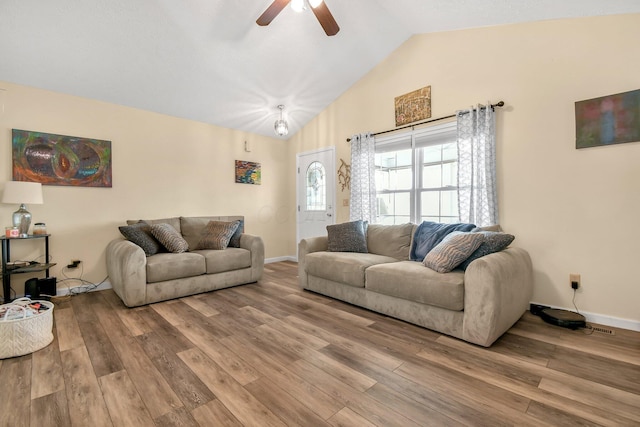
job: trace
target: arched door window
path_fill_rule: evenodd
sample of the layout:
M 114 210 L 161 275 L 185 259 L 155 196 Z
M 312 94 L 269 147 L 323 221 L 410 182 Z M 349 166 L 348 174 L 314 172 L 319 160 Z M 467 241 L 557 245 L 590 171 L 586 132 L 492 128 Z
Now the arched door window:
M 306 187 L 307 200 L 306 202 L 308 211 L 319 211 L 326 210 L 326 191 L 325 168 L 320 162 L 315 161 L 310 164 L 306 172 Z

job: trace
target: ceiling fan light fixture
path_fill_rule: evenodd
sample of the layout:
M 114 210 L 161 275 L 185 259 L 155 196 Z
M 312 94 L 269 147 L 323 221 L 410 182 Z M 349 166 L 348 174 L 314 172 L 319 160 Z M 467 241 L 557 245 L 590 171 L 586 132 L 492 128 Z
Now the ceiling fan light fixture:
M 314 8 L 318 7 L 323 1 L 324 0 L 308 0 L 311 7 Z
M 278 105 L 277 108 L 280 109 L 280 118 L 274 122 L 274 129 L 277 135 L 282 137 L 287 135 L 289 131 L 288 126 L 288 124 L 286 120 L 284 120 L 283 115 L 284 105 Z
M 305 8 L 305 0 L 292 0 L 291 3 L 291 7 L 294 11 L 298 12 L 302 12 Z

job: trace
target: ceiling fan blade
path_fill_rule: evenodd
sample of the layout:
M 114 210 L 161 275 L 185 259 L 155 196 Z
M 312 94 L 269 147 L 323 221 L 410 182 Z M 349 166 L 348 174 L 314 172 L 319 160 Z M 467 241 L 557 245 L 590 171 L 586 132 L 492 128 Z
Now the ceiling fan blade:
M 310 7 L 327 35 L 330 36 L 337 34 L 340 29 L 338 25 L 333 16 L 326 5 L 327 4 L 323 1 L 316 8 Z
M 289 4 L 291 0 L 274 0 L 273 2 L 263 13 L 256 21 L 257 25 L 264 26 L 269 25 L 276 16 Z

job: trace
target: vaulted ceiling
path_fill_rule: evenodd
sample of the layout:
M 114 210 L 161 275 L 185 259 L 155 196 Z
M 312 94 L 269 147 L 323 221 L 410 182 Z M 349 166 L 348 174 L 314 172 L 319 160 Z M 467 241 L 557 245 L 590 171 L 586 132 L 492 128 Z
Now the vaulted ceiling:
M 255 21 L 273 0 L 1 0 L 0 5 L 0 80 L 51 90 L 274 137 L 273 124 L 279 113 L 276 105 L 285 104 L 291 136 L 411 36 L 415 34 L 561 18 L 640 12 L 639 0 L 324 0 L 341 28 L 337 35 L 328 38 L 311 11 L 296 13 L 287 6 L 268 27 L 259 27 Z

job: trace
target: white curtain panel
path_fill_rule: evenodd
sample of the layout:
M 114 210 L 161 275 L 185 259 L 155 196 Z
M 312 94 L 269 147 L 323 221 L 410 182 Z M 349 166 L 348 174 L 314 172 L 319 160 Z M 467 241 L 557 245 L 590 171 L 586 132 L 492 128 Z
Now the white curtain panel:
M 376 217 L 376 199 L 375 176 L 375 138 L 369 133 L 355 135 L 351 137 L 351 172 L 350 221 L 363 220 L 374 224 Z
M 479 105 L 474 108 L 457 112 L 458 179 L 459 193 L 459 207 L 460 221 L 483 226 L 498 224 L 498 209 L 496 183 L 495 123 L 495 115 L 489 102 L 486 106 Z

